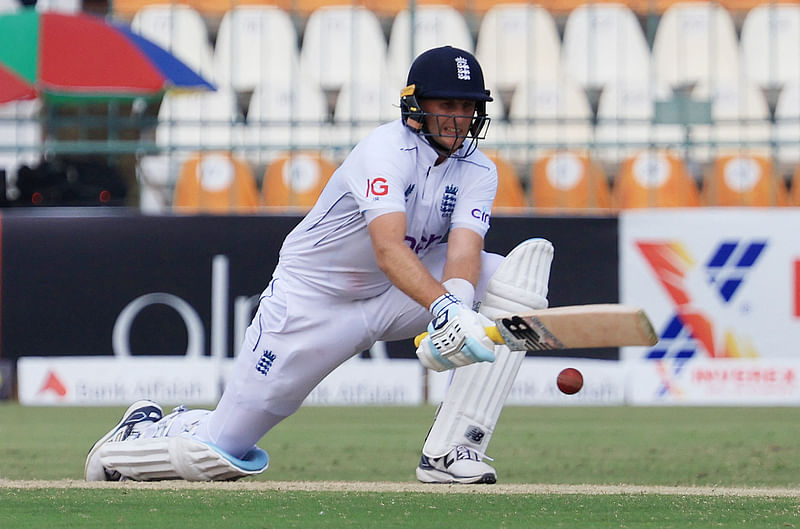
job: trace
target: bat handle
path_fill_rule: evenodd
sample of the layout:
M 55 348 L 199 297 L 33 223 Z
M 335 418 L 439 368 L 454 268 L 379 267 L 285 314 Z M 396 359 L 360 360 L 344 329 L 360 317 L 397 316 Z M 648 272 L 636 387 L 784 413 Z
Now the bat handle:
M 491 326 L 483 327 L 488 337 L 496 344 L 505 344 L 505 341 L 502 336 L 497 327 L 493 325 Z
M 483 328 L 487 335 L 494 343 L 499 344 L 504 344 L 505 342 L 502 336 L 498 330 L 496 326 L 488 326 Z M 415 337 L 414 342 L 415 347 L 419 347 L 421 341 L 428 335 L 427 331 L 420 334 Z

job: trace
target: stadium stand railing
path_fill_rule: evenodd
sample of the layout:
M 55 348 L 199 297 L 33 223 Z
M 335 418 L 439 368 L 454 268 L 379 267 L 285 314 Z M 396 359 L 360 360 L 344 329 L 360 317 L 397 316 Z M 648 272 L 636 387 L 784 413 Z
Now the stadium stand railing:
M 795 175 L 800 159 L 800 9 L 795 3 L 745 1 L 693 2 L 666 0 L 607 1 L 545 0 L 538 2 L 474 0 L 417 0 L 412 18 L 405 1 L 354 0 L 121 0 L 110 3 L 110 17 L 133 24 L 134 30 L 156 40 L 202 73 L 220 89 L 208 94 L 167 94 L 162 102 L 110 109 L 105 134 L 86 133 L 84 110 L 68 111 L 44 105 L 32 114 L 19 111 L 17 104 L 0 104 L 0 163 L 13 193 L 14 174 L 20 164 L 33 164 L 44 155 L 103 153 L 110 157 L 135 157 L 135 179 L 143 211 L 168 211 L 182 166 L 197 151 L 225 151 L 249 165 L 257 184 L 263 184 L 268 166 L 287 152 L 315 152 L 335 165 L 370 128 L 397 115 L 397 97 L 414 50 L 447 43 L 475 51 L 496 101 L 487 105 L 492 121 L 483 145 L 523 190 L 522 211 L 554 209 L 535 196 L 537 174 L 572 155 L 605 186 L 588 188 L 588 200 L 574 190 L 574 211 L 626 207 L 626 180 L 641 152 L 666 153 L 670 170 L 684 173 L 703 194 L 702 204 L 711 204 L 711 177 L 723 159 L 745 154 L 768 163 L 778 190 L 787 191 L 786 203 L 800 205 Z M 701 203 L 700 199 L 653 200 L 649 189 L 645 206 Z M 782 205 L 781 193 L 774 192 L 766 205 Z M 5 0 L 0 9 L 16 9 L 15 0 Z

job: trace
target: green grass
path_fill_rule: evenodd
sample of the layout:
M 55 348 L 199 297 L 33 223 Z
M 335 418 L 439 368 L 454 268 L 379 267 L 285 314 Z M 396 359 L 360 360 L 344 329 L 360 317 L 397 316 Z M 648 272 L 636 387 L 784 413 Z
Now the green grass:
M 504 410 L 489 451 L 503 483 L 683 485 L 757 487 L 800 487 L 800 408 L 633 408 L 629 407 L 571 408 L 511 407 Z M 305 408 L 276 427 L 259 444 L 271 454 L 270 468 L 257 479 L 267 480 L 413 481 L 420 448 L 432 420 L 433 407 L 385 407 Z M 84 457 L 90 446 L 117 421 L 124 408 L 34 408 L 3 404 L 0 408 L 0 479 L 82 479 Z
M 688 497 L 629 495 L 592 496 L 578 495 L 545 495 L 473 496 L 414 493 L 251 492 L 108 490 L 79 491 L 73 490 L 13 490 L 0 490 L 0 526 L 17 529 L 49 527 L 56 528 L 107 528 L 113 525 L 128 528 L 183 527 L 195 529 L 215 529 L 223 527 L 281 529 L 288 528 L 383 528 L 414 527 L 427 529 L 474 528 L 534 528 L 595 529 L 601 527 L 676 529 L 720 527 L 752 529 L 794 527 L 800 515 L 797 499 L 788 498 Z
M 44 489 L 0 488 L 0 528 L 135 527 L 261 527 L 378 527 L 427 529 L 436 527 L 647 528 L 727 527 L 767 528 L 800 527 L 800 408 L 633 408 L 629 407 L 571 408 L 512 407 L 505 409 L 490 449 L 501 483 L 612 484 L 799 489 L 797 497 L 629 494 L 456 494 L 258 490 L 177 490 L 48 488 Z M 260 444 L 271 454 L 270 469 L 251 481 L 383 481 L 413 483 L 420 448 L 435 409 L 428 407 L 304 408 L 269 433 Z M 91 444 L 117 421 L 124 408 L 27 408 L 7 403 L 0 406 L 0 478 L 15 480 L 82 480 L 84 457 Z

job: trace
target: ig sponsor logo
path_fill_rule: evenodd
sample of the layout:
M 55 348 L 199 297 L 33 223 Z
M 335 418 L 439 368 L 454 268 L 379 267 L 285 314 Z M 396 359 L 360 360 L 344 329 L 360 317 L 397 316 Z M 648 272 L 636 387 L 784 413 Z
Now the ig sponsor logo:
M 372 179 L 367 179 L 366 197 L 368 198 L 371 196 L 375 197 L 382 196 L 388 194 L 388 189 L 387 180 L 382 177 L 377 177 Z

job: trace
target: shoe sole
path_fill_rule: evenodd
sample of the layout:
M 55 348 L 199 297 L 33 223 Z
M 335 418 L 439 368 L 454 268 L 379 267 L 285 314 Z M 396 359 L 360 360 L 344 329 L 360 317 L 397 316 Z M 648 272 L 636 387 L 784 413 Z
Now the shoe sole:
M 148 406 L 156 406 L 158 405 L 149 400 L 141 400 L 132 404 L 122 415 L 120 420 L 107 434 L 102 437 L 93 445 L 88 454 L 85 462 L 84 471 L 84 479 L 88 481 L 88 471 L 89 463 L 94 455 L 100 448 L 104 444 L 113 436 L 134 411 L 140 408 Z
M 495 484 L 497 479 L 496 474 L 488 473 L 478 476 L 467 476 L 461 477 L 457 476 L 433 469 L 430 470 L 417 467 L 416 472 L 417 480 L 423 483 L 440 484 Z

